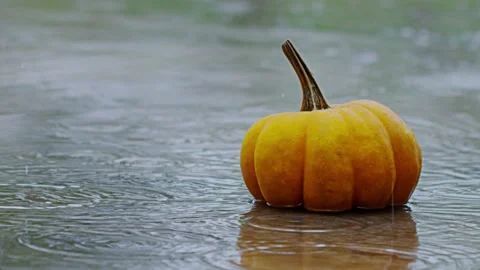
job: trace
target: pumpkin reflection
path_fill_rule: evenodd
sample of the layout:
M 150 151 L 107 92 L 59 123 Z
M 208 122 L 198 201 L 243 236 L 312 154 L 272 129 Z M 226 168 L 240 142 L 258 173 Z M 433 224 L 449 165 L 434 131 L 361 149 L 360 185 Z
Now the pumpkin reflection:
M 418 242 L 416 231 L 416 225 L 407 208 L 399 208 L 377 211 L 359 211 L 333 215 L 308 213 L 299 209 L 288 210 L 271 208 L 257 202 L 250 211 L 242 216 L 242 224 L 237 244 L 241 254 L 240 264 L 247 269 L 328 269 L 332 268 L 367 269 L 406 269 L 415 261 Z

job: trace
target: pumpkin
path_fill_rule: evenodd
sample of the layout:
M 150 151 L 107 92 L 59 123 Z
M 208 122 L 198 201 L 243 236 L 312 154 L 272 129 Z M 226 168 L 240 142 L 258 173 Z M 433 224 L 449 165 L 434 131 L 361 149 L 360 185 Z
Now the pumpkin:
M 246 269 L 353 269 L 407 269 L 416 260 L 419 242 L 415 223 L 408 209 L 396 208 L 393 212 L 388 209 L 376 211 L 354 211 L 341 215 L 313 215 L 303 211 L 290 211 L 269 208 L 263 204 L 254 204 L 252 209 L 241 217 L 240 231 L 237 240 L 237 248 L 240 253 L 239 264 Z
M 408 201 L 418 182 L 422 165 L 421 150 L 412 131 L 401 118 L 386 106 L 371 100 L 358 100 L 336 105 L 329 105 L 314 79 L 312 74 L 291 42 L 287 40 L 282 46 L 283 51 L 299 78 L 303 93 L 303 98 L 300 112 L 286 112 L 266 116 L 252 125 L 246 134 L 242 144 L 240 162 L 242 174 L 247 188 L 256 200 L 261 200 L 274 207 L 296 207 L 301 205 L 308 210 L 317 211 L 343 211 L 355 208 L 377 209 L 392 205 L 403 205 Z

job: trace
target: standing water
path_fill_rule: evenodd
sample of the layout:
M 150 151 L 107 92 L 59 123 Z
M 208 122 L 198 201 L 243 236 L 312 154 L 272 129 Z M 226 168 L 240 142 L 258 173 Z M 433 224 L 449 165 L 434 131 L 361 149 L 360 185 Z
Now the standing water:
M 433 2 L 401 1 L 319 1 L 255 0 L 103 1 L 85 0 L 0 0 L 0 269 L 118 268 L 123 269 L 307 269 L 317 266 L 368 269 L 434 269 L 441 268 L 478 269 L 480 262 L 480 18 L 480 5 L 472 1 L 437 1 Z M 256 119 L 274 112 L 298 110 L 301 92 L 296 78 L 280 49 L 280 45 L 287 37 L 295 41 L 332 104 L 360 98 L 374 99 L 391 107 L 413 128 L 423 149 L 424 167 L 418 187 L 407 207 L 369 212 L 357 211 L 335 215 L 315 214 L 292 210 L 284 211 L 254 204 L 242 180 L 239 165 L 239 150 L 244 133 Z

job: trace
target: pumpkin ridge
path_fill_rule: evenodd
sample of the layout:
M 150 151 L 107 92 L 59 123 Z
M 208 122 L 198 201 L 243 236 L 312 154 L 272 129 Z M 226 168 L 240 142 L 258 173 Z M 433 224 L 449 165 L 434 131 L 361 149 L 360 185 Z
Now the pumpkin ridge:
M 409 193 L 408 197 L 409 199 L 415 190 L 417 185 L 418 185 L 419 179 L 421 175 L 422 159 L 422 153 L 421 149 L 417 143 L 415 143 L 415 147 L 414 147 L 417 158 L 417 171 L 416 177 L 417 181 L 411 189 L 410 193 Z M 416 140 L 415 136 L 412 131 L 412 135 L 415 141 L 416 142 Z
M 352 209 L 353 183 L 353 172 L 352 161 L 349 155 L 348 149 L 343 147 L 349 142 L 348 130 L 344 119 L 335 108 L 330 110 L 319 110 L 311 113 L 308 121 L 305 155 L 303 199 L 304 203 L 304 208 L 310 211 L 321 212 L 336 212 Z M 335 193 L 342 194 L 344 196 L 336 196 Z
M 357 175 L 357 170 L 358 170 L 354 164 L 354 163 L 351 156 L 349 156 L 350 163 L 352 167 L 353 177 L 352 190 L 353 188 L 351 201 L 352 203 L 352 208 L 356 208 L 357 206 L 356 193 L 355 191 Z M 343 105 L 337 107 L 339 111 L 338 112 L 344 120 L 349 131 L 351 130 L 351 123 L 344 114 L 346 109 L 347 110 L 351 112 L 356 115 L 358 115 L 354 111 Z
M 372 110 L 367 106 L 363 104 L 359 103 L 354 103 L 357 105 L 365 109 L 371 113 L 375 118 L 377 118 L 385 130 L 388 138 L 390 147 L 392 150 L 393 158 L 394 162 L 393 164 L 395 168 L 395 181 L 392 186 L 391 191 L 391 195 L 389 199 L 390 204 L 393 205 L 394 199 L 394 191 L 397 184 L 397 176 L 398 174 L 396 161 L 397 155 L 393 149 L 395 149 L 392 143 L 391 135 L 388 129 L 381 118 Z
M 255 181 L 247 181 L 253 184 L 253 188 L 248 186 L 246 178 L 245 181 L 247 187 L 257 201 L 258 200 L 265 201 L 264 197 L 259 186 L 257 174 L 255 166 L 255 152 L 257 148 L 258 137 L 261 133 L 265 127 L 265 126 L 269 120 L 269 116 L 261 119 L 252 125 L 251 130 L 257 125 L 260 125 L 259 130 L 257 131 L 255 136 L 250 137 L 253 150 L 251 154 L 247 156 L 242 152 L 245 150 L 246 146 L 242 143 L 241 160 L 241 164 L 242 174 L 249 170 L 248 168 L 244 169 L 243 166 L 244 163 L 249 161 L 253 165 L 251 165 L 250 169 L 253 169 L 253 176 L 255 177 Z M 248 137 L 248 132 L 244 141 L 245 144 Z M 252 191 L 257 189 L 260 194 L 255 194 L 258 192 Z M 245 178 L 245 174 L 244 177 Z
M 305 116 L 308 118 L 304 127 L 304 138 L 303 157 L 303 164 L 302 177 L 301 175 L 302 181 L 301 180 L 302 185 L 302 189 L 301 187 L 302 193 L 302 205 L 305 205 L 305 200 L 304 196 L 305 192 L 304 193 L 305 179 L 305 173 L 307 165 L 308 165 L 307 160 L 307 145 L 309 132 L 308 134 L 308 128 L 310 120 L 311 119 L 313 114 L 309 114 Z
M 422 151 L 418 143 L 415 143 L 415 152 L 417 157 L 418 165 L 417 167 L 419 168 L 418 171 L 417 178 L 418 180 L 421 174 L 421 169 L 423 161 L 422 158 Z M 412 132 L 411 136 L 413 136 L 414 141 L 417 142 L 416 136 L 415 135 L 412 130 Z M 414 191 L 418 182 L 417 183 L 412 190 L 412 192 Z
M 355 170 L 352 158 L 351 156 L 348 156 L 350 166 L 352 169 L 352 180 L 353 178 L 352 185 L 352 191 L 351 198 L 350 203 L 351 201 L 350 209 L 356 208 L 354 198 L 355 200 L 355 181 L 356 177 Z M 350 126 L 342 113 L 339 112 L 341 111 L 335 111 L 335 112 L 342 120 L 346 125 L 348 130 L 350 130 Z
M 365 177 L 364 173 L 361 174 L 363 178 L 359 179 L 359 174 L 364 171 L 355 160 L 353 169 L 355 176 L 354 183 L 354 187 L 358 186 L 358 181 L 368 183 L 370 189 L 377 190 L 381 192 L 385 191 L 386 198 L 374 203 L 370 199 L 365 202 L 365 194 L 359 193 L 359 190 L 355 190 L 354 201 L 356 207 L 369 208 L 379 208 L 384 207 L 388 204 L 388 200 L 392 193 L 391 187 L 396 178 L 395 160 L 393 158 L 393 152 L 391 148 L 390 141 L 387 130 L 380 120 L 376 117 L 372 117 L 373 113 L 369 110 L 365 110 L 363 106 L 359 106 L 355 103 L 351 102 L 346 106 L 341 106 L 341 112 L 343 112 L 347 119 L 347 123 L 349 130 L 356 126 L 356 121 L 361 121 L 363 128 L 370 128 L 374 127 L 383 128 L 383 133 L 382 131 L 371 133 L 368 132 L 364 134 L 368 136 L 369 140 L 375 140 L 377 136 L 387 136 L 383 138 L 379 137 L 377 138 L 383 142 L 373 147 L 374 151 L 387 151 L 391 153 L 391 157 L 385 157 L 385 159 L 378 159 L 378 161 L 383 160 L 381 164 L 382 168 L 379 172 L 378 170 L 379 175 L 375 176 L 370 175 Z M 374 182 L 372 182 L 375 177 L 386 177 Z
M 258 139 L 268 125 L 269 124 L 271 117 L 269 117 L 270 119 L 266 119 L 265 122 L 262 127 L 258 133 L 256 138 L 255 139 L 254 152 L 252 158 L 253 159 L 253 163 L 254 173 L 256 178 L 256 182 L 261 194 L 263 201 L 266 201 L 264 193 L 261 188 L 260 184 L 259 183 L 259 178 L 257 174 L 257 169 L 255 165 L 255 156 L 258 148 L 257 147 Z
M 392 150 L 396 150 L 401 152 L 394 153 L 395 158 L 396 172 L 397 177 L 393 192 L 392 191 L 391 205 L 401 205 L 406 203 L 414 191 L 418 183 L 419 178 L 420 178 L 422 162 L 421 151 L 413 132 L 401 118 L 397 114 L 387 107 L 374 101 L 364 100 L 359 100 L 358 102 L 361 106 L 365 107 L 371 111 L 381 119 L 385 126 L 388 126 L 389 117 L 383 118 L 381 116 L 382 114 L 394 116 L 394 118 L 401 126 L 399 130 L 404 130 L 401 134 L 396 135 L 397 140 L 391 140 L 392 144 Z M 411 153 L 414 158 L 414 163 L 409 166 L 408 170 L 414 170 L 416 175 L 405 176 L 405 171 L 400 170 L 404 161 L 405 160 L 400 158 L 405 154 L 405 147 L 411 147 Z M 406 187 L 408 187 L 408 195 L 406 192 Z M 392 137 L 390 130 L 387 130 Z
M 293 207 L 301 204 L 303 193 L 301 189 L 303 186 L 303 163 L 304 161 L 302 153 L 304 146 L 304 127 L 306 123 L 306 113 L 290 112 L 291 113 L 277 114 L 273 116 L 265 125 L 260 132 L 255 150 L 254 160 L 255 172 L 258 180 L 259 190 L 267 203 L 272 206 L 277 207 Z
M 383 129 L 386 136 L 388 140 L 388 149 L 390 149 L 392 154 L 392 164 L 394 173 L 393 176 L 393 180 L 390 184 L 390 195 L 385 206 L 392 203 L 392 198 L 394 193 L 394 189 L 396 184 L 397 174 L 397 167 L 395 157 L 395 152 L 392 143 L 391 136 L 386 126 L 379 116 L 371 110 L 362 105 L 361 100 L 354 102 L 351 104 L 366 111 L 370 116 L 374 116 L 372 117 L 377 120 L 377 121 Z

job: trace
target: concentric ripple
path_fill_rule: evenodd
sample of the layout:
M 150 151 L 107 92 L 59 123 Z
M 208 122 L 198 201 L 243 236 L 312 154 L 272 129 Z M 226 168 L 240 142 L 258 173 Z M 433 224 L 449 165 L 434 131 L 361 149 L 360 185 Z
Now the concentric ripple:
M 0 205 L 0 209 L 11 210 L 15 209 L 20 210 L 26 210 L 33 209 L 42 210 L 60 208 L 85 207 L 92 207 L 100 202 L 103 194 L 94 190 L 89 190 L 76 185 L 70 186 L 42 184 L 35 184 L 0 184 L 1 194 Z

